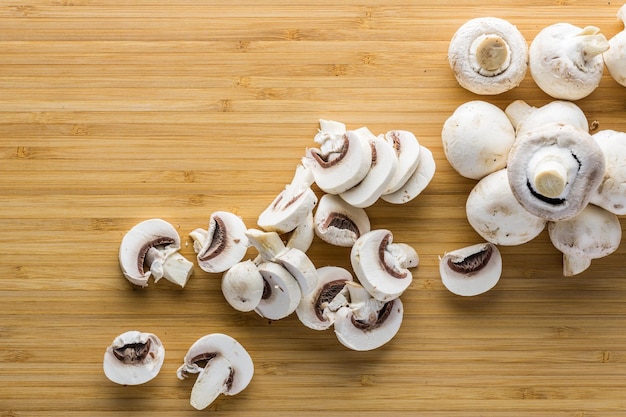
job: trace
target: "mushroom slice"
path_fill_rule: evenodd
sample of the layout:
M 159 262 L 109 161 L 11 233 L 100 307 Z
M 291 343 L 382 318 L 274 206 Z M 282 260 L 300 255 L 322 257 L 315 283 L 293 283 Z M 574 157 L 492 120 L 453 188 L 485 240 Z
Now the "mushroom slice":
M 555 100 L 537 108 L 531 106 L 522 100 L 515 100 L 506 107 L 504 111 L 515 128 L 517 137 L 522 135 L 533 129 L 552 123 L 559 123 L 568 124 L 587 132 L 589 131 L 589 125 L 586 117 L 582 109 L 572 102 L 560 100 Z
M 526 73 L 528 64 L 528 47 L 525 39 L 521 33 L 514 25 L 503 19 L 492 17 L 482 17 L 469 20 L 456 30 L 449 44 L 448 55 L 449 62 L 458 83 L 464 88 L 476 94 L 489 95 L 496 95 L 510 90 L 521 83 Z
M 292 181 L 278 195 L 274 200 L 260 215 L 257 222 L 260 227 L 268 231 L 275 231 L 282 234 L 293 230 L 305 221 L 306 217 L 310 214 L 317 203 L 317 197 L 311 187 L 314 180 L 312 170 L 302 165 L 298 165 Z
M 297 281 L 289 272 L 286 268 L 277 263 L 271 262 L 263 262 L 258 265 L 258 269 L 264 280 L 264 291 L 261 300 L 254 310 L 262 317 L 272 320 L 279 320 L 285 318 L 295 311 L 302 297 L 301 291 Z
M 602 77 L 604 65 L 602 54 L 609 49 L 609 44 L 606 38 L 600 32 L 599 28 L 592 26 L 581 28 L 568 23 L 557 23 L 544 28 L 539 32 L 530 45 L 529 54 L 529 65 L 531 76 L 538 86 L 547 94 L 558 99 L 575 101 L 584 98 L 593 92 L 599 84 Z
M 162 366 L 165 354 L 165 350 L 159 338 L 155 335 L 151 333 L 144 333 L 137 331 L 128 331 L 116 337 L 111 344 L 106 350 L 104 355 L 103 366 L 104 372 L 107 378 L 115 383 L 125 385 L 136 385 L 145 383 L 156 377 Z
M 617 215 L 599 207 L 589 204 L 576 216 L 567 220 L 549 223 L 548 228 L 550 239 L 556 248 L 563 253 L 563 276 L 572 276 L 581 273 L 591 265 L 591 260 L 607 256 L 618 249 L 621 239 L 622 231 L 620 222 Z
M 550 221 L 557 221 L 573 217 L 582 210 L 589 201 L 592 194 L 599 185 L 605 170 L 605 161 L 601 149 L 588 133 L 571 125 L 556 123 L 551 123 L 539 127 L 517 137 L 509 155 L 507 169 L 509 182 L 513 193 L 521 205 L 531 213 Z
M 370 231 L 370 222 L 366 211 L 362 208 L 352 206 L 338 196 L 329 194 L 325 194 L 320 199 L 318 206 L 314 215 L 314 223 L 316 235 L 326 242 L 336 246 L 351 247 L 354 243 L 361 235 Z
M 335 317 L 334 330 L 339 342 L 350 349 L 358 351 L 367 351 L 379 348 L 393 339 L 399 330 L 403 319 L 403 304 L 399 298 L 384 302 L 375 299 L 358 283 L 348 281 L 345 285 L 349 292 L 350 302 L 348 306 L 342 307 L 338 310 Z
M 368 207 L 374 204 L 382 194 L 393 177 L 398 165 L 398 159 L 396 155 L 395 150 L 391 144 L 381 136 L 375 136 L 365 127 L 358 130 L 363 133 L 364 140 L 368 140 L 372 150 L 372 161 L 371 166 L 367 175 L 361 182 L 350 189 L 340 194 L 340 197 L 352 206 L 363 208 Z
M 622 132 L 611 130 L 601 130 L 592 136 L 601 149 L 604 155 L 606 168 L 600 185 L 592 194 L 590 202 L 599 206 L 617 215 L 626 215 L 626 132 Z
M 618 33 L 609 39 L 609 49 L 603 53 L 603 59 L 609 73 L 614 80 L 622 86 L 626 86 L 626 30 L 623 30 Z M 626 3 L 619 8 L 617 15 L 618 19 L 624 24 L 626 21 Z
M 286 244 L 287 247 L 301 250 L 303 252 L 307 252 L 312 244 L 315 235 L 314 228 L 314 220 L 313 213 L 311 210 L 307 215 L 303 221 L 294 229 L 290 232 Z
M 235 309 L 239 311 L 246 312 L 254 310 L 260 302 L 264 291 L 264 280 L 255 263 L 250 260 L 237 263 L 223 274 L 221 284 L 222 292 L 227 302 Z
M 182 380 L 193 374 L 199 374 L 191 391 L 190 404 L 198 410 L 202 410 L 212 403 L 220 394 L 229 395 L 236 395 L 245 389 L 252 379 L 254 372 L 254 365 L 250 356 L 244 347 L 232 337 L 221 333 L 215 333 L 204 336 L 196 341 L 189 349 L 184 358 L 184 363 L 177 369 L 177 377 Z
M 440 260 L 440 273 L 442 282 L 449 291 L 460 296 L 475 296 L 486 292 L 493 288 L 499 280 L 502 272 L 502 261 L 500 252 L 495 244 L 489 243 L 480 243 L 452 251 L 445 254 Z
M 341 267 L 333 266 L 327 266 L 316 269 L 319 278 L 317 287 L 308 295 L 302 298 L 296 310 L 296 313 L 300 321 L 307 327 L 316 330 L 325 330 L 331 327 L 335 320 L 335 315 L 338 309 L 348 305 L 348 300 L 347 289 L 345 288 L 346 282 L 353 281 L 352 274 L 347 270 Z
M 434 176 L 436 169 L 436 164 L 432 152 L 427 148 L 420 145 L 419 160 L 417 168 L 413 174 L 401 188 L 394 192 L 383 195 L 381 199 L 389 203 L 396 204 L 404 204 L 416 198 L 428 185 Z
M 194 249 L 197 254 L 198 265 L 205 271 L 211 273 L 223 272 L 242 260 L 247 251 L 248 245 L 248 241 L 245 233 L 246 227 L 241 217 L 233 213 L 224 211 L 218 211 L 213 213 L 210 217 L 208 230 L 200 229 L 196 229 L 189 234 L 194 241 Z
M 143 287 L 148 286 L 148 279 L 153 275 L 155 282 L 163 277 L 172 282 L 184 287 L 193 272 L 193 264 L 182 256 L 179 252 L 181 245 L 180 238 L 175 228 L 169 223 L 161 219 L 149 219 L 139 223 L 129 230 L 122 239 L 119 251 L 119 261 L 123 274 L 131 283 Z
M 509 183 L 506 169 L 501 169 L 481 179 L 474 187 L 469 194 L 466 203 L 466 213 L 469 223 L 479 235 L 489 242 L 500 245 L 520 245 L 533 239 L 541 233 L 545 228 L 547 221 L 543 218 L 530 213 L 520 204 L 513 194 Z
M 357 240 L 352 248 L 350 257 L 353 270 L 363 287 L 376 299 L 384 302 L 399 297 L 408 287 L 412 281 L 412 272 L 406 267 L 414 262 L 406 262 L 406 257 L 417 259 L 417 255 L 411 247 L 411 252 L 407 253 L 409 246 L 400 246 L 392 243 L 392 233 L 385 229 L 377 229 L 364 234 Z
M 421 148 L 419 142 L 413 133 L 405 130 L 391 130 L 385 134 L 385 140 L 392 146 L 395 151 L 398 164 L 391 179 L 384 190 L 383 195 L 393 193 L 399 190 L 406 183 L 416 170 L 419 163 L 419 155 Z

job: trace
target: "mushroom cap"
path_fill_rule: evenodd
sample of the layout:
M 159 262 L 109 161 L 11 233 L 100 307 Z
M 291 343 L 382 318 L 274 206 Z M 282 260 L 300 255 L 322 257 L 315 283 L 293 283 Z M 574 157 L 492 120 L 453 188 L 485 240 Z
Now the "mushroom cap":
M 608 40 L 609 45 L 609 49 L 603 53 L 603 59 L 609 73 L 614 80 L 621 85 L 626 87 L 626 30 L 621 31 Z M 626 19 L 626 3 L 619 8 L 617 15 L 618 19 L 622 21 L 623 24 Z
M 416 169 L 409 179 L 395 192 L 382 195 L 381 199 L 389 203 L 396 204 L 402 204 L 407 203 L 417 197 L 430 183 L 436 171 L 436 163 L 432 153 L 428 148 L 420 145 L 420 150 L 418 158 L 418 165 Z
M 613 130 L 602 130 L 592 135 L 592 136 L 604 154 L 606 168 L 601 182 L 599 186 L 592 194 L 590 202 L 618 215 L 626 215 L 626 132 L 622 132 Z
M 525 77 L 528 65 L 528 46 L 525 39 L 519 30 L 509 22 L 503 19 L 494 17 L 482 17 L 472 19 L 460 26 L 451 39 L 448 51 L 448 59 L 457 81 L 462 87 L 476 94 L 489 95 L 496 95 L 510 90 L 519 85 Z M 481 39 L 485 35 L 495 35 L 505 41 L 510 59 L 508 66 L 501 72 L 494 75 L 490 74 L 484 75 L 478 71 L 472 61 L 470 53 L 473 44 Z
M 572 125 L 587 132 L 589 131 L 589 125 L 586 116 L 580 107 L 574 103 L 569 101 L 557 100 L 552 101 L 538 108 L 530 106 L 522 100 L 515 100 L 506 107 L 505 112 L 512 122 L 518 136 L 526 133 L 529 131 L 547 124 L 554 123 L 560 123 Z
M 493 288 L 499 280 L 502 272 L 502 261 L 500 252 L 495 244 L 489 243 L 480 243 L 451 251 L 445 254 L 441 257 L 439 262 L 441 279 L 444 286 L 451 292 L 457 295 L 464 296 L 475 296 L 486 292 Z
M 511 122 L 503 110 L 493 104 L 479 100 L 473 100 L 460 105 L 444 123 L 441 134 L 444 153 L 451 166 L 462 176 L 471 179 L 479 179 L 506 166 L 507 157 L 515 139 L 515 131 Z
M 197 259 L 199 267 L 207 272 L 214 273 L 223 272 L 242 260 L 246 253 L 248 248 L 248 240 L 245 233 L 247 228 L 241 217 L 233 213 L 225 211 L 215 211 L 210 217 L 208 231 L 205 232 L 200 229 L 196 229 L 191 235 L 194 240 L 194 249 L 197 253 Z
M 254 310 L 260 302 L 264 291 L 264 280 L 255 263 L 249 260 L 238 263 L 231 267 L 222 275 L 221 288 L 222 292 L 227 302 L 235 309 L 239 311 L 246 312 Z
M 302 295 L 299 284 L 286 268 L 277 263 L 271 262 L 263 262 L 258 265 L 258 269 L 262 276 L 265 282 L 265 290 L 261 300 L 254 310 L 258 314 L 262 317 L 272 320 L 279 320 L 285 318 L 295 311 L 301 299 Z
M 315 233 L 319 238 L 328 243 L 336 246 L 351 247 L 359 237 L 370 230 L 370 221 L 366 211 L 362 208 L 352 206 L 340 197 L 336 195 L 328 194 L 324 194 L 320 199 L 316 210 L 314 214 L 314 221 Z
M 103 369 L 105 374 L 108 379 L 115 383 L 125 385 L 136 385 L 145 383 L 151 380 L 157 376 L 164 362 L 165 350 L 159 338 L 155 335 L 151 333 L 145 333 L 133 330 L 123 333 L 115 338 L 112 343 L 105 351 L 103 362 Z

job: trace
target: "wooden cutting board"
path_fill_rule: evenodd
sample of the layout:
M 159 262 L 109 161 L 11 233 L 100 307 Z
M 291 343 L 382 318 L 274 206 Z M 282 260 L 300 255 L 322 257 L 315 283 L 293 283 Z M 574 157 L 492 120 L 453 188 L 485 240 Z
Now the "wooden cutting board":
M 220 397 L 205 414 L 245 417 L 302 415 L 600 417 L 626 415 L 626 290 L 624 246 L 576 278 L 563 278 L 560 256 L 544 233 L 521 247 L 503 247 L 504 273 L 496 288 L 480 297 L 462 298 L 449 293 L 439 281 L 438 259 L 444 252 L 481 241 L 465 220 L 464 201 L 475 182 L 458 176 L 444 158 L 440 136 L 443 121 L 463 102 L 482 98 L 502 108 L 519 98 L 537 107 L 551 101 L 528 76 L 516 90 L 494 97 L 479 97 L 457 86 L 446 57 L 449 39 L 461 24 L 473 17 L 498 16 L 516 24 L 529 43 L 544 26 L 563 21 L 581 26 L 596 25 L 609 38 L 623 29 L 615 15 L 622 4 L 606 1 L 375 1 L 248 0 L 232 2 L 185 0 L 34 0 L 26 2 L 6 1 L 0 6 L 0 226 L 4 237 L 0 243 L 0 417 L 111 417 L 138 414 L 153 416 L 198 416 L 188 403 L 193 380 L 179 381 L 175 374 L 188 347 L 201 336 L 219 331 L 235 337 L 249 350 L 257 370 L 250 386 L 237 397 Z M 405 314 L 400 332 L 389 344 L 372 352 L 353 352 L 340 345 L 332 331 L 318 332 L 305 328 L 294 315 L 276 322 L 233 310 L 222 298 L 219 275 L 196 270 L 185 290 L 163 281 L 143 289 L 133 288 L 121 274 L 116 254 L 123 234 L 140 220 L 158 217 L 173 223 L 183 238 L 183 255 L 195 259 L 188 232 L 207 225 L 211 212 L 224 209 L 239 214 L 249 227 L 290 179 L 306 147 L 312 146 L 319 118 L 342 121 L 350 128 L 366 126 L 376 134 L 399 128 L 412 131 L 435 156 L 438 171 L 428 188 L 412 202 L 399 206 L 381 202 L 367 210 L 373 227 L 392 230 L 396 242 L 408 243 L 418 251 L 421 261 L 410 289 L 403 295 Z M 167 350 L 161 375 L 143 386 L 125 387 L 108 382 L 102 371 L 102 355 L 115 336 L 130 329 L 157 333 Z M 601 129 L 626 130 L 625 90 L 606 74 L 598 90 L 577 103 Z M 331 247 L 317 239 L 308 253 L 315 264 L 349 267 L 348 250 Z

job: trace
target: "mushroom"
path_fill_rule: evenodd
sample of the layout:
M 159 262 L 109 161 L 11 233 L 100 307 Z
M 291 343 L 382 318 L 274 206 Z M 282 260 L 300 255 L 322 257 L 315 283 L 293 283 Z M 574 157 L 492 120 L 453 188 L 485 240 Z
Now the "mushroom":
M 399 331 L 403 317 L 403 304 L 399 298 L 385 302 L 374 299 L 362 286 L 355 282 L 347 281 L 346 286 L 349 293 L 350 303 L 346 306 L 340 308 L 335 315 L 334 331 L 340 343 L 353 350 L 360 351 L 367 351 L 379 348 L 390 341 Z
M 223 274 L 221 284 L 222 292 L 227 302 L 235 309 L 239 311 L 246 312 L 254 310 L 260 302 L 264 292 L 265 286 L 265 282 L 255 263 L 250 260 L 237 263 Z
M 122 240 L 119 251 L 119 261 L 123 274 L 132 284 L 144 287 L 148 286 L 148 280 L 152 275 L 156 283 L 162 278 L 184 287 L 193 272 L 193 264 L 185 258 L 178 252 L 181 248 L 180 238 L 175 228 L 169 223 L 164 220 L 155 218 L 143 221 L 131 228 L 125 235 Z
M 296 310 L 297 317 L 306 327 L 316 330 L 325 330 L 329 328 L 334 324 L 336 311 L 340 308 L 348 305 L 348 299 L 346 283 L 353 280 L 352 274 L 344 268 L 336 266 L 325 266 L 317 269 L 317 273 L 319 278 L 317 287 L 307 296 L 303 296 Z
M 419 155 L 421 148 L 419 142 L 413 133 L 405 130 L 390 130 L 384 136 L 385 140 L 392 145 L 395 151 L 398 163 L 393 176 L 387 185 L 382 195 L 394 193 L 399 190 L 406 183 L 416 170 L 419 163 Z
M 314 226 L 314 221 L 313 212 L 311 211 L 297 227 L 290 232 L 286 244 L 287 247 L 298 249 L 306 253 L 312 244 L 315 235 Z
M 400 245 L 392 243 L 393 235 L 388 229 L 377 229 L 362 235 L 355 243 L 351 250 L 350 258 L 352 267 L 360 283 L 375 299 L 385 302 L 398 297 L 408 288 L 412 281 L 412 273 L 408 268 L 416 267 L 419 259 L 414 249 L 407 245 Z
M 208 231 L 200 228 L 194 230 L 190 233 L 190 237 L 194 240 L 194 249 L 197 254 L 197 259 L 199 267 L 206 272 L 213 273 L 223 272 L 242 260 L 247 251 L 248 245 L 248 241 L 245 233 L 246 227 L 241 217 L 233 213 L 225 211 L 218 211 L 211 214 L 209 224 Z
M 125 385 L 136 385 L 145 383 L 155 378 L 158 374 L 162 366 L 165 354 L 165 350 L 159 338 L 155 335 L 151 333 L 144 333 L 137 331 L 128 331 L 117 336 L 106 350 L 104 355 L 103 366 L 104 373 L 108 379 L 115 383 Z
M 475 296 L 486 292 L 493 288 L 499 280 L 502 272 L 502 261 L 500 252 L 495 244 L 487 242 L 472 245 L 451 251 L 445 254 L 440 258 L 439 265 L 441 279 L 444 286 L 451 292 L 457 295 L 464 296 Z
M 489 174 L 505 167 L 508 155 L 515 139 L 515 131 L 511 122 L 503 110 L 488 102 L 477 100 L 473 100 L 460 105 L 444 123 L 441 134 L 445 156 L 452 167 L 463 177 L 478 180 Z
M 338 196 L 330 194 L 325 194 L 320 198 L 318 206 L 314 215 L 314 230 L 316 235 L 326 242 L 333 245 L 347 247 L 351 247 L 354 243 L 361 235 L 370 231 L 370 221 L 366 211 L 362 208 L 352 206 Z
M 602 130 L 592 135 L 592 136 L 604 154 L 606 168 L 601 182 L 599 186 L 592 194 L 590 202 L 599 206 L 617 215 L 626 215 L 626 133 L 613 130 Z
M 463 24 L 454 34 L 449 44 L 448 55 L 449 62 L 458 83 L 464 88 L 476 94 L 487 95 L 496 95 L 510 90 L 519 85 L 523 80 L 527 70 L 528 60 L 528 47 L 525 39 L 521 33 L 514 25 L 503 19 L 492 17 L 481 17 L 472 19 Z
M 520 204 L 513 194 L 508 179 L 506 168 L 488 175 L 480 180 L 469 193 L 466 203 L 466 213 L 468 221 L 473 228 L 483 239 L 494 244 L 503 245 L 520 245 L 533 239 L 541 233 L 545 228 L 547 221 L 543 218 L 530 213 Z
M 432 152 L 427 148 L 420 145 L 420 150 L 418 158 L 419 162 L 417 168 L 409 179 L 403 184 L 401 188 L 394 192 L 382 195 L 381 199 L 389 203 L 396 204 L 403 204 L 412 200 L 420 194 L 428 185 L 434 176 L 436 169 L 436 164 Z
M 248 352 L 237 340 L 225 334 L 213 333 L 202 337 L 192 344 L 184 358 L 184 363 L 177 369 L 177 377 L 183 380 L 194 374 L 199 374 L 191 391 L 190 404 L 197 410 L 206 409 L 220 394 L 227 395 L 235 395 L 241 392 L 249 385 L 254 373 L 254 364 Z
M 621 240 L 621 223 L 615 214 L 589 203 L 577 216 L 567 220 L 549 223 L 548 230 L 550 239 L 556 248 L 563 253 L 563 276 L 570 276 L 576 275 L 586 270 L 591 264 L 591 260 L 607 256 L 617 249 Z
M 531 130 L 550 123 L 559 123 L 568 124 L 588 132 L 589 126 L 587 119 L 583 111 L 575 104 L 569 101 L 557 100 L 548 103 L 540 107 L 533 107 L 522 100 L 515 100 L 505 108 L 505 112 L 511 121 L 516 130 L 516 135 L 519 136 Z
M 302 293 L 299 285 L 294 276 L 290 274 L 288 270 L 280 264 L 272 262 L 261 262 L 258 266 L 258 270 L 261 274 L 264 280 L 264 291 L 260 301 L 255 308 L 254 311 L 262 317 L 272 320 L 279 320 L 285 318 L 295 311 L 302 297 Z
M 609 73 L 614 80 L 622 86 L 626 86 L 626 30 L 621 31 L 608 40 L 609 45 L 609 49 L 603 53 L 603 59 Z M 626 21 L 626 3 L 619 8 L 617 15 L 618 19 L 624 24 Z
M 609 49 L 609 43 L 597 27 L 587 26 L 583 28 L 567 23 L 557 23 L 544 28 L 536 36 L 529 47 L 529 67 L 531 75 L 538 86 L 547 94 L 555 98 L 565 100 L 579 100 L 591 94 L 598 86 L 602 77 L 604 65 L 602 54 Z
M 582 210 L 589 201 L 592 194 L 601 182 L 605 168 L 605 163 L 603 153 L 590 134 L 571 125 L 559 123 L 552 123 L 543 125 L 518 136 L 509 154 L 507 169 L 509 182 L 513 193 L 522 206 L 531 213 L 550 221 L 557 221 L 573 217 Z

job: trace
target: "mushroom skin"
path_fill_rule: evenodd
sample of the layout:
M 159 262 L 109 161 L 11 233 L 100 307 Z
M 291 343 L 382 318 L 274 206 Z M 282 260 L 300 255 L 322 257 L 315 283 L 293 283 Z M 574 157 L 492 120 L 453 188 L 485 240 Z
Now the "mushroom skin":
M 103 369 L 105 374 L 108 379 L 115 383 L 123 385 L 137 385 L 145 383 L 155 378 L 158 374 L 164 361 L 165 350 L 160 340 L 156 335 L 133 330 L 121 334 L 114 339 L 112 343 L 105 351 L 103 363 Z
M 621 31 L 608 40 L 609 45 L 609 49 L 603 53 L 603 59 L 609 73 L 614 80 L 622 86 L 626 86 L 626 30 Z M 620 7 L 617 14 L 618 19 L 624 24 L 626 21 L 626 4 Z
M 254 311 L 259 315 L 270 320 L 279 320 L 285 318 L 295 311 L 302 297 L 302 293 L 297 281 L 289 272 L 286 268 L 277 263 L 271 262 L 263 262 L 258 265 L 258 269 L 264 280 L 264 291 L 260 301 L 255 308 Z
M 324 194 L 320 199 L 316 210 L 314 214 L 314 230 L 316 235 L 324 241 L 332 245 L 346 247 L 351 247 L 358 238 L 365 233 L 369 232 L 371 227 L 369 218 L 364 208 L 352 206 L 337 195 L 328 194 Z
M 502 260 L 500 252 L 496 245 L 488 242 L 468 246 L 448 252 L 441 257 L 439 263 L 440 274 L 443 285 L 454 294 L 462 296 L 476 296 L 484 293 L 490 290 L 496 285 L 500 278 L 502 273 Z
M 511 121 L 515 129 L 517 137 L 522 135 L 533 129 L 537 128 L 550 123 L 558 123 L 569 124 L 589 133 L 589 125 L 586 117 L 581 108 L 574 103 L 569 101 L 557 100 L 552 101 L 540 107 L 534 107 L 530 105 L 522 100 L 515 100 L 508 105 L 504 111 Z
M 495 95 L 503 93 L 517 87 L 523 80 L 528 67 L 528 46 L 525 39 L 519 30 L 509 22 L 503 19 L 494 17 L 482 17 L 469 20 L 457 29 L 450 42 L 448 52 L 448 59 L 457 81 L 462 87 L 476 94 L 487 95 Z
M 599 84 L 602 77 L 604 66 L 602 55 L 609 48 L 609 44 L 605 36 L 601 34 L 599 28 L 592 26 L 581 28 L 568 23 L 556 23 L 541 30 L 532 41 L 529 50 L 529 67 L 531 75 L 536 84 L 547 94 L 558 99 L 575 101 L 584 98 L 593 92 Z
M 626 215 L 626 132 L 622 132 L 613 130 L 602 130 L 592 135 L 592 136 L 604 154 L 606 168 L 601 182 L 599 186 L 593 193 L 591 197 L 590 202 L 607 210 L 617 215 Z

